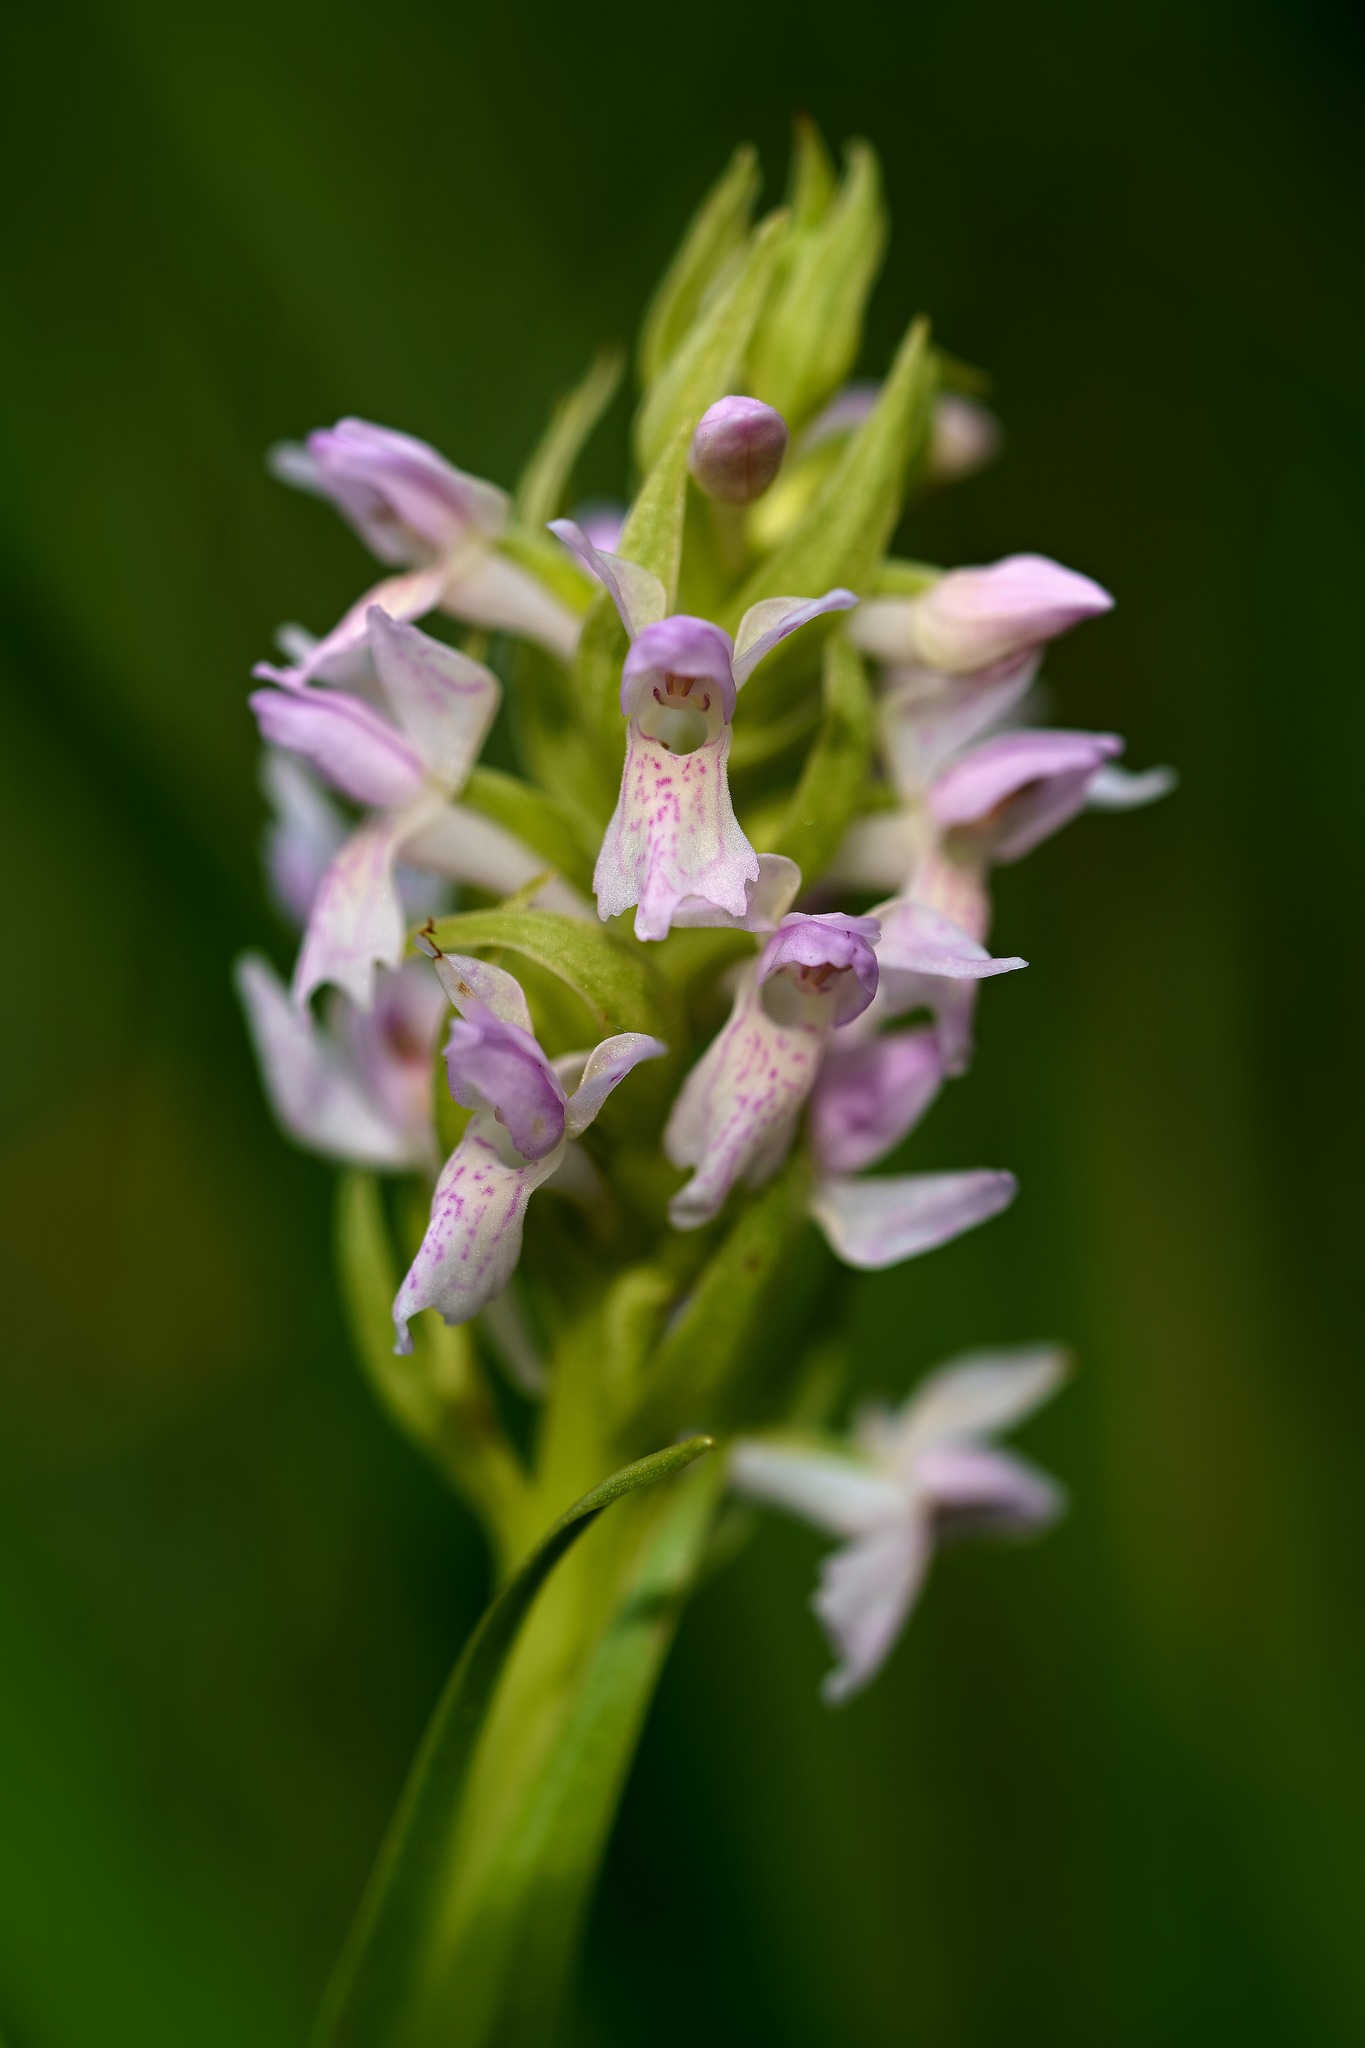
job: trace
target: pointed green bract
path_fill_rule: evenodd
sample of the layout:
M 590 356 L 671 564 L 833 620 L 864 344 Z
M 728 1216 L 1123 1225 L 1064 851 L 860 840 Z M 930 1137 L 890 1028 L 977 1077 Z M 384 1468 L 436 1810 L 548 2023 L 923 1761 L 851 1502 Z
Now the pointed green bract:
M 619 387 L 624 360 L 618 348 L 600 351 L 580 384 L 558 401 L 545 433 L 522 474 L 514 499 L 520 521 L 535 530 L 564 510 L 564 501 L 574 466 L 582 450 Z
M 588 889 L 591 885 L 594 852 L 573 813 L 555 798 L 530 783 L 499 770 L 476 766 L 471 772 L 460 794 L 460 803 L 502 825 L 548 864 L 554 871 L 579 888 Z
M 440 1906 L 445 1893 L 436 1880 L 447 1864 L 457 1835 L 465 1788 L 493 1694 L 534 1600 L 558 1561 L 606 1508 L 625 1495 L 678 1473 L 715 1446 L 712 1439 L 700 1435 L 626 1466 L 586 1495 L 560 1518 L 488 1609 L 462 1653 L 433 1717 L 314 2033 L 314 2048 L 437 2048 L 438 2043 L 472 2044 L 474 2037 L 462 2022 L 460 1991 L 447 1986 L 447 1960 L 441 1949 Z
M 837 636 L 825 645 L 823 667 L 823 706 L 821 723 L 781 829 L 771 850 L 794 859 L 808 880 L 818 879 L 830 864 L 849 824 L 857 813 L 866 782 L 875 724 L 874 703 L 863 660 L 847 641 Z
M 719 275 L 745 241 L 761 178 L 756 152 L 750 144 L 740 147 L 690 223 L 678 252 L 660 284 L 644 319 L 638 357 L 640 383 L 647 389 L 662 372 L 700 312 Z
M 777 409 L 795 431 L 841 386 L 855 365 L 861 344 L 866 305 L 885 250 L 887 228 L 877 157 L 865 143 L 850 144 L 844 178 L 833 199 L 807 228 L 794 228 L 775 291 L 759 325 L 749 359 L 749 389 Z
M 815 595 L 834 585 L 846 585 L 861 594 L 873 585 L 878 562 L 894 532 L 913 465 L 923 455 L 933 398 L 934 377 L 927 321 L 920 319 L 909 330 L 873 409 L 852 437 L 838 465 L 800 525 L 752 574 L 730 604 L 724 623 L 732 629 L 749 605 L 774 595 Z
M 544 911 L 520 908 L 467 912 L 435 920 L 430 933 L 442 952 L 487 953 L 504 950 L 527 957 L 554 976 L 579 998 L 600 1034 L 637 1031 L 664 1035 L 669 1011 L 663 983 L 641 949 L 619 942 L 597 925 Z
M 635 453 L 643 471 L 653 466 L 681 428 L 690 436 L 707 407 L 733 390 L 766 298 L 790 221 L 786 212 L 775 212 L 757 227 L 730 281 L 715 296 L 682 341 L 644 398 L 635 426 Z

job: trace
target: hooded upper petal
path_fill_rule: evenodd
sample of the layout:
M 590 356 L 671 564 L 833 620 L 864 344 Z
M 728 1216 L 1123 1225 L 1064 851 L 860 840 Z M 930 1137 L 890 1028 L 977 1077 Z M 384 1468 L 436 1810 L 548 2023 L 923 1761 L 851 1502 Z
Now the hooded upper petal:
M 815 996 L 829 1001 L 831 1022 L 838 1027 L 849 1023 L 866 1009 L 876 995 L 879 975 L 877 945 L 881 930 L 875 918 L 851 916 L 843 913 L 788 913 L 769 937 L 759 955 L 757 978 L 760 986 L 785 972 L 802 996 Z
M 539 1161 L 561 1145 L 565 1135 L 565 1089 L 532 1033 L 471 1002 L 452 1023 L 444 1054 L 449 1088 L 455 1101 L 469 1108 L 488 1110 L 505 1129 L 513 1145 L 524 1160 Z
M 664 708 L 665 697 L 679 697 L 705 719 L 716 711 L 727 724 L 735 709 L 736 691 L 730 637 L 710 622 L 687 614 L 673 614 L 637 631 L 623 665 L 620 698 L 623 715 L 634 719 L 649 711 L 654 702 Z M 695 688 L 684 693 L 666 689 L 669 677 L 681 678 Z
M 980 1170 L 965 1172 L 854 1179 L 831 1175 L 819 1180 L 811 1200 L 811 1213 L 837 1255 L 848 1265 L 875 1271 L 931 1250 L 994 1216 L 1010 1204 L 1017 1190 L 1017 1181 L 1009 1172 Z

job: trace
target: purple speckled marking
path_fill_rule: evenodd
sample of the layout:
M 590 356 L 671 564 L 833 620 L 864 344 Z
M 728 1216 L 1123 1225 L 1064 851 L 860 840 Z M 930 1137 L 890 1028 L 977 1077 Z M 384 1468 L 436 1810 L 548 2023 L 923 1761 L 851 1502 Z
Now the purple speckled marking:
M 659 740 L 647 736 L 633 720 L 628 728 L 627 752 L 619 801 L 599 854 L 594 880 L 600 914 L 605 920 L 637 904 L 635 934 L 646 941 L 665 938 L 676 906 L 688 897 L 699 897 L 735 918 L 742 917 L 747 906 L 747 887 L 758 880 L 758 859 L 736 821 L 726 775 L 731 733 L 727 726 L 691 754 L 675 755 Z

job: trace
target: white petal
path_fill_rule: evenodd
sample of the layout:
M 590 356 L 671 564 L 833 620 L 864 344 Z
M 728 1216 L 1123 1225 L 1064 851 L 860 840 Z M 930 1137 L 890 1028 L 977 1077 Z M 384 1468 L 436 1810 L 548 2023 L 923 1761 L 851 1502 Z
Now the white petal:
M 1038 655 L 1031 654 L 999 671 L 989 671 L 983 676 L 958 676 L 914 666 L 891 671 L 877 712 L 881 743 L 893 783 L 907 801 L 919 797 L 951 759 L 1000 724 L 1028 693 L 1040 666 Z
M 829 1532 L 846 1537 L 862 1535 L 882 1526 L 903 1510 L 904 1490 L 855 1457 L 754 1438 L 739 1438 L 731 1449 L 728 1467 L 730 1485 L 746 1497 L 779 1506 Z
M 1165 797 L 1178 785 L 1178 772 L 1170 767 L 1157 767 L 1141 772 L 1131 772 L 1113 764 L 1107 764 L 1092 777 L 1087 787 L 1085 800 L 1087 808 L 1102 810 L 1125 810 L 1144 806 Z
M 838 1256 L 847 1264 L 865 1270 L 878 1270 L 940 1246 L 1005 1209 L 1018 1189 L 1013 1174 L 982 1170 L 962 1173 L 927 1174 L 859 1179 L 830 1176 L 817 1182 L 809 1210 Z
M 918 646 L 914 629 L 919 599 L 901 596 L 869 599 L 860 604 L 846 629 L 850 642 L 862 652 L 884 662 L 907 663 L 917 660 Z
M 470 546 L 446 565 L 445 583 L 440 599 L 441 608 L 456 618 L 491 629 L 506 631 L 531 640 L 565 662 L 573 658 L 582 622 L 526 568 L 490 547 Z
M 673 909 L 671 927 L 736 928 L 760 935 L 774 931 L 789 910 L 800 890 L 802 878 L 798 864 L 786 856 L 764 853 L 758 855 L 759 874 L 757 880 L 746 884 L 747 908 L 742 916 L 732 916 L 702 898 L 686 897 Z
M 745 613 L 738 626 L 732 666 L 736 688 L 741 688 L 756 667 L 777 645 L 806 624 L 825 614 L 853 608 L 858 602 L 854 593 L 844 589 L 833 589 L 814 599 L 794 597 L 776 597 L 761 601 Z
M 833 1553 L 822 1563 L 819 1586 L 811 1604 L 842 1661 L 822 1684 L 822 1697 L 830 1704 L 841 1703 L 866 1686 L 882 1667 L 906 1621 L 921 1588 L 932 1553 L 930 1534 L 924 1518 L 907 1516 L 899 1522 Z
M 444 805 L 405 845 L 405 861 L 451 881 L 468 883 L 500 896 L 512 895 L 545 872 L 546 862 L 505 828 L 486 816 L 456 802 Z M 551 875 L 536 893 L 536 905 L 584 920 L 592 920 L 592 907 L 579 892 L 557 875 Z
M 896 1460 L 901 1466 L 929 1445 L 1002 1432 L 1024 1419 L 1055 1392 L 1067 1374 L 1067 1354 L 1057 1346 L 1042 1345 L 967 1354 L 937 1369 L 914 1392 L 895 1420 Z
M 606 587 L 612 597 L 625 629 L 632 639 L 645 627 L 663 620 L 668 610 L 667 594 L 661 581 L 649 570 L 616 554 L 596 548 L 581 527 L 571 520 L 556 520 L 549 523 L 550 529 L 579 560 L 589 573 Z
M 453 793 L 462 787 L 475 762 L 500 701 L 500 684 L 490 670 L 408 624 L 391 619 L 376 605 L 368 615 L 369 640 L 377 675 L 401 728 L 420 755 L 428 775 L 442 790 Z
M 350 1069 L 336 1041 L 322 1029 L 310 1011 L 296 1009 L 270 966 L 257 955 L 241 957 L 234 971 L 235 984 L 246 1013 L 269 1101 L 281 1126 L 301 1144 L 328 1157 L 383 1170 L 397 1170 L 425 1164 L 426 1142 L 364 1089 L 360 1077 Z
M 403 910 L 394 878 L 395 855 L 412 828 L 411 815 L 402 812 L 364 822 L 349 838 L 328 866 L 314 903 L 295 971 L 293 993 L 295 1004 L 304 1005 L 315 988 L 330 983 L 340 987 L 364 1010 L 372 1005 L 375 965 L 396 968 L 403 953 L 405 931 Z
M 566 1130 L 569 1138 L 576 1138 L 593 1122 L 611 1092 L 639 1062 L 663 1057 L 668 1049 L 662 1040 L 643 1033 L 625 1033 L 603 1040 L 589 1055 L 577 1086 L 566 1107 Z
M 445 585 L 446 571 L 440 563 L 402 572 L 375 585 L 353 604 L 334 628 L 314 644 L 305 661 L 291 672 L 293 681 L 300 683 L 316 678 L 343 680 L 347 665 L 368 649 L 368 612 L 377 605 L 392 620 L 414 620 L 437 608 Z
M 673 754 L 662 742 L 647 736 L 633 718 L 627 728 L 627 748 L 618 803 L 601 847 L 593 878 L 599 916 L 605 920 L 636 904 L 635 936 L 650 941 L 666 937 L 676 909 L 686 905 L 690 922 L 700 922 L 692 899 L 700 899 L 720 913 L 717 923 L 741 921 L 749 910 L 749 888 L 759 877 L 759 860 L 736 820 L 726 775 L 732 733 L 727 725 L 690 754 Z
M 692 1179 L 672 1198 L 668 1214 L 677 1229 L 697 1228 L 717 1213 L 734 1184 L 760 1164 L 779 1160 L 819 1069 L 825 1034 L 804 1023 L 779 1024 L 767 1014 L 758 991 L 752 967 L 741 982 L 729 1021 L 685 1080 L 664 1132 L 664 1148 L 672 1164 L 696 1168 Z
M 973 1442 L 953 1441 L 931 1445 L 918 1457 L 915 1476 L 925 1499 L 931 1506 L 936 1537 L 957 1539 L 974 1535 L 1021 1536 L 1041 1530 L 1057 1520 L 1066 1505 L 1063 1491 L 1050 1477 L 1018 1455 Z
M 430 1221 L 422 1243 L 394 1303 L 398 1351 L 411 1350 L 408 1322 L 421 1308 L 434 1307 L 451 1323 L 465 1322 L 504 1290 L 520 1256 L 525 1209 L 530 1195 L 559 1165 L 558 1149 L 536 1163 L 509 1163 L 503 1152 L 502 1135 L 490 1111 L 472 1117 L 463 1139 L 444 1166 L 434 1192 Z

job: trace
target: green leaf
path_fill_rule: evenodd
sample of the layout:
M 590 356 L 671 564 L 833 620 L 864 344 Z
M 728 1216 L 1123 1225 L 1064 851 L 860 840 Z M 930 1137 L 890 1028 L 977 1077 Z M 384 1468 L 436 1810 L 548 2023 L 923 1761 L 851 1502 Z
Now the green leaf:
M 833 161 L 818 126 L 808 115 L 797 115 L 793 125 L 793 153 L 789 176 L 789 203 L 794 227 L 799 233 L 814 228 L 825 216 L 837 186 L 837 177 Z
M 338 1184 L 335 1239 L 341 1289 L 356 1349 L 372 1386 L 390 1415 L 430 1458 L 450 1484 L 478 1510 L 501 1554 L 523 1515 L 529 1489 L 527 1479 L 503 1432 L 467 1326 L 447 1326 L 434 1312 L 413 1318 L 411 1355 L 395 1356 L 392 1306 L 399 1280 L 377 1180 L 370 1174 L 353 1169 Z
M 731 281 L 716 294 L 645 395 L 636 420 L 634 447 L 642 472 L 654 465 L 684 427 L 690 436 L 703 412 L 716 400 L 733 389 L 765 301 L 790 222 L 785 210 L 772 213 L 755 231 Z M 623 537 L 622 554 L 630 554 Z
M 838 636 L 825 644 L 823 668 L 823 713 L 820 727 L 774 845 L 768 849 L 796 860 L 808 888 L 831 863 L 847 828 L 860 807 L 874 735 L 875 709 L 864 662 L 846 640 Z
M 913 463 L 924 453 L 934 387 L 928 323 L 919 319 L 911 326 L 871 413 L 851 437 L 839 463 L 801 523 L 753 573 L 731 605 L 726 623 L 733 628 L 749 605 L 775 595 L 814 595 L 841 583 L 862 594 L 872 586 L 879 561 L 896 526 Z M 756 689 L 752 681 L 746 697 L 746 712 Z M 766 662 L 756 681 L 773 665 Z
M 562 510 L 572 471 L 582 450 L 616 393 L 624 364 L 620 350 L 611 347 L 598 353 L 581 383 L 557 402 L 542 440 L 524 470 L 515 495 L 518 516 L 526 526 L 538 529 Z
M 450 1954 L 441 1911 L 467 1783 L 493 1695 L 533 1603 L 555 1565 L 604 1510 L 625 1495 L 677 1473 L 715 1446 L 701 1435 L 630 1464 L 587 1494 L 560 1518 L 486 1611 L 457 1662 L 422 1744 L 358 1917 L 327 1995 L 313 2041 L 320 2048 L 434 2048 L 437 2043 L 470 2043 L 474 2037 L 463 2022 L 459 1981 L 449 1982 Z
M 866 143 L 856 142 L 848 147 L 844 178 L 835 197 L 814 224 L 793 234 L 783 274 L 759 325 L 749 359 L 749 389 L 781 412 L 795 431 L 843 384 L 859 354 L 867 301 L 884 256 L 887 224 L 877 157 Z
M 503 1846 L 496 1897 L 484 1896 L 484 1911 L 471 1919 L 463 1951 L 478 1967 L 496 2002 L 497 2020 L 489 2042 L 499 2048 L 542 2048 L 555 2037 L 594 1883 L 627 1774 L 685 1595 L 691 1589 L 708 1548 L 725 1470 L 719 1462 L 667 1503 L 639 1552 L 620 1601 L 575 1686 L 572 1704 L 535 1793 Z
M 746 1205 L 703 1270 L 649 1365 L 649 1377 L 657 1391 L 643 1406 L 638 1425 L 644 1434 L 675 1427 L 677 1417 L 726 1412 L 734 1397 L 758 1335 L 770 1286 L 806 1231 L 809 1164 L 799 1156 Z
M 584 890 L 590 889 L 596 849 L 588 844 L 577 816 L 553 796 L 506 772 L 476 765 L 459 796 L 461 803 L 502 825 L 567 880 Z
M 699 314 L 717 278 L 745 241 L 760 182 L 757 154 L 750 144 L 740 147 L 690 223 L 681 245 L 658 288 L 644 319 L 637 362 L 641 383 L 646 389 L 657 379 Z
M 613 937 L 597 925 L 548 911 L 529 909 L 495 909 L 457 914 L 436 920 L 431 934 L 443 952 L 484 953 L 504 950 L 527 957 L 556 977 L 581 1001 L 598 1031 L 603 1035 L 642 1030 L 665 1036 L 670 1010 L 664 984 L 640 947 Z

